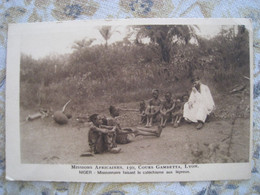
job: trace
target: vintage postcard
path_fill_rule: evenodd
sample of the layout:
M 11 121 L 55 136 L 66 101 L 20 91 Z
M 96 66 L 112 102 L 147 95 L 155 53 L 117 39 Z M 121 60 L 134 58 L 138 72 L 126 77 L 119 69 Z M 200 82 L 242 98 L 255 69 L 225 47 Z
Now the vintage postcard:
M 253 58 L 251 21 L 247 19 L 124 19 L 120 20 L 100 20 L 15 24 L 9 24 L 8 39 L 6 97 L 6 180 L 97 182 L 152 182 L 175 181 L 192 181 L 249 179 L 251 175 L 252 115 L 252 88 L 253 84 L 252 69 Z

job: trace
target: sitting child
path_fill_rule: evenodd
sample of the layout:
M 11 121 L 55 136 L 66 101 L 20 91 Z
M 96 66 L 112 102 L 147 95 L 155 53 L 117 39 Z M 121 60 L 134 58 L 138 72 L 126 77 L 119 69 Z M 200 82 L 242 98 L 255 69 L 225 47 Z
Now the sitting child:
M 142 100 L 139 105 L 139 110 L 141 117 L 141 123 L 140 121 L 141 124 L 146 123 L 146 119 L 147 119 L 145 112 L 146 108 L 146 105 L 144 100 Z
M 185 95 L 182 96 L 182 98 L 177 98 L 175 102 L 175 106 L 176 105 L 174 110 L 172 114 L 172 125 L 173 123 L 175 128 L 177 128 L 179 125 L 183 117 L 183 113 L 184 105 L 188 100 L 189 96 L 185 94 Z
M 164 127 L 165 127 L 167 121 L 171 119 L 172 117 L 172 112 L 175 106 L 175 102 L 172 100 L 172 96 L 171 92 L 167 92 L 165 95 L 165 100 L 162 104 L 160 111 L 161 121 L 161 126 Z
M 153 89 L 152 92 L 153 97 L 150 101 L 149 99 L 148 105 L 145 111 L 145 115 L 147 119 L 146 127 L 151 127 L 153 122 L 157 120 L 156 119 L 159 115 L 160 112 L 161 102 L 159 98 L 159 90 L 155 89 Z

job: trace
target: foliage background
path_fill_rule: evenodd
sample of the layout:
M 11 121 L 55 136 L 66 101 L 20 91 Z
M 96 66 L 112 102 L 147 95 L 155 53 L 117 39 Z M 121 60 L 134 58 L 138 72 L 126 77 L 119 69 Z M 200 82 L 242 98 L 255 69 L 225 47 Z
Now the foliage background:
M 22 54 L 21 58 L 20 95 L 21 106 L 33 110 L 40 107 L 51 107 L 55 110 L 60 109 L 55 106 L 72 98 L 71 109 L 78 113 L 86 113 L 91 114 L 103 108 L 107 108 L 112 104 L 135 102 L 137 107 L 139 101 L 150 99 L 152 89 L 156 88 L 160 89 L 161 97 L 169 90 L 177 97 L 185 94 L 189 94 L 192 86 L 191 79 L 198 75 L 204 83 L 210 86 L 213 96 L 221 101 L 223 105 L 228 106 L 224 103 L 227 98 L 221 100 L 221 96 L 225 95 L 236 86 L 247 84 L 249 92 L 249 82 L 243 77 L 250 77 L 249 60 L 248 32 L 244 26 L 219 26 L 220 32 L 214 37 L 210 39 L 199 36 L 195 29 L 199 29 L 199 26 L 179 25 L 156 25 L 148 26 L 128 26 L 129 32 L 123 40 L 109 44 L 107 43 L 115 30 L 108 26 L 99 27 L 99 32 L 103 38 L 103 42 L 95 44 L 94 39 L 86 38 L 75 41 L 72 47 L 74 52 L 67 54 L 51 54 L 36 60 L 29 54 Z M 233 107 L 237 103 L 232 95 L 228 95 L 233 101 Z M 245 105 L 249 106 L 248 96 Z
M 260 23 L 259 25 L 260 16 L 259 9 L 260 5 L 258 0 L 243 1 L 229 0 L 231 1 L 217 0 L 196 0 L 184 1 L 178 0 L 174 1 L 166 0 L 142 0 L 138 1 L 134 0 L 117 1 L 93 0 L 87 0 L 69 1 L 61 0 L 57 1 L 47 0 L 27 0 L 21 1 L 16 0 L 12 1 L 2 1 L 0 4 L 0 52 L 2 57 L 0 59 L 0 124 L 0 144 L 0 167 L 1 181 L 0 190 L 1 194 L 80 194 L 88 192 L 91 194 L 112 194 L 113 192 L 121 194 L 152 194 L 156 192 L 163 194 L 185 194 L 189 193 L 198 194 L 227 194 L 231 193 L 244 194 L 256 194 L 260 193 L 260 176 L 259 172 L 260 168 L 260 134 L 259 107 L 260 83 L 259 79 L 260 65 L 259 42 L 260 44 Z M 245 181 L 196 182 L 180 183 L 157 183 L 129 184 L 112 184 L 108 183 L 98 184 L 74 183 L 29 182 L 9 182 L 4 179 L 5 175 L 5 164 L 4 109 L 5 73 L 6 46 L 7 40 L 7 24 L 13 22 L 56 21 L 82 19 L 115 18 L 131 18 L 134 17 L 226 17 L 244 17 L 252 19 L 254 27 L 254 114 L 253 148 L 252 175 L 251 180 Z

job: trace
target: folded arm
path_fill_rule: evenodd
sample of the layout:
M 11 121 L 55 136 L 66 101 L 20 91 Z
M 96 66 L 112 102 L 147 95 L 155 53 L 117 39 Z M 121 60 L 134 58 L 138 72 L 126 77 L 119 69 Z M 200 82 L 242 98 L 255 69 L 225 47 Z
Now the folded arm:
M 172 112 L 175 107 L 175 103 L 173 103 L 172 107 L 165 112 L 167 113 Z
M 97 131 L 95 132 L 99 132 L 105 134 L 106 134 L 110 133 L 115 132 L 115 128 L 117 127 L 112 128 L 111 130 L 107 129 L 101 128 L 95 126 L 91 128 L 93 129 L 91 130 Z

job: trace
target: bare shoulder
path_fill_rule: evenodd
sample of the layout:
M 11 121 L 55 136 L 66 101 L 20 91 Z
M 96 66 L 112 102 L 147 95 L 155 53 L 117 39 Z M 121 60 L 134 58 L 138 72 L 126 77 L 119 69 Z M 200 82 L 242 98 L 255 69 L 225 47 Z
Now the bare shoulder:
M 89 125 L 90 129 L 92 130 L 96 129 L 96 127 L 92 121 Z

